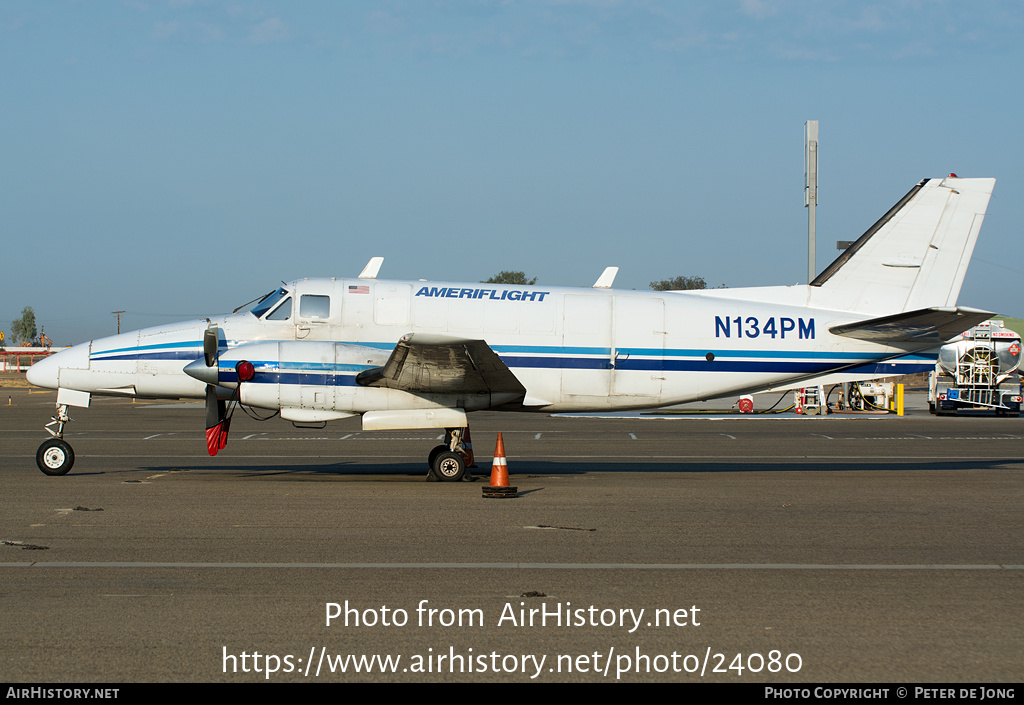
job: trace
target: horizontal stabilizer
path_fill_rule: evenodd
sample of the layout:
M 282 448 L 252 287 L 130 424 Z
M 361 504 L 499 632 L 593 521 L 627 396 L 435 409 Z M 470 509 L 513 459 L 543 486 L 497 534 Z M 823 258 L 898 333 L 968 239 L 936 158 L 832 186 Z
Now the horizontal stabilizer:
M 362 386 L 383 387 L 418 393 L 447 394 L 490 394 L 496 403 L 504 403 L 525 396 L 526 389 L 485 341 L 426 334 L 408 334 L 399 341 L 387 362 L 382 366 L 361 372 L 355 379 Z M 502 400 L 494 399 L 495 395 L 502 395 Z
M 940 344 L 957 336 L 966 330 L 991 317 L 993 313 L 977 309 L 962 307 L 938 307 L 907 312 L 831 327 L 829 331 L 836 335 L 883 343 L 929 343 Z

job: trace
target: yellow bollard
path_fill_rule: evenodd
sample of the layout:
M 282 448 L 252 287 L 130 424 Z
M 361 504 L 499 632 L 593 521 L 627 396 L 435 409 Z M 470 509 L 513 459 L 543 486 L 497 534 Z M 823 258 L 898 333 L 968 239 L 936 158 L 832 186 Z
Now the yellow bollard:
M 904 384 L 901 383 L 896 385 L 896 412 L 898 416 L 904 416 Z

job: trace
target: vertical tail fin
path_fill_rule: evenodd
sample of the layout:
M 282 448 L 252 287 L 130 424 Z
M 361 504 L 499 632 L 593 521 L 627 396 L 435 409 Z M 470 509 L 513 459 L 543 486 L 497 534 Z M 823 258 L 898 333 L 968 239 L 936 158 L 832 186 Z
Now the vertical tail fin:
M 810 284 L 815 305 L 828 308 L 878 314 L 908 311 L 930 307 L 955 305 L 995 182 L 992 178 L 959 178 L 952 175 L 946 178 L 925 180 L 918 184 L 845 251 Z

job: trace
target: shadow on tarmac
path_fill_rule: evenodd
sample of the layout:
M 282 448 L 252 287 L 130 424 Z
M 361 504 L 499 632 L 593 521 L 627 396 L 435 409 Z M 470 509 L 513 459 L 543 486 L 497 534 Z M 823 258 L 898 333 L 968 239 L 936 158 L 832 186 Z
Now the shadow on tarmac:
M 724 460 L 716 462 L 650 462 L 639 464 L 632 462 L 582 462 L 510 461 L 512 478 L 539 478 L 555 476 L 583 476 L 602 473 L 749 473 L 772 472 L 817 472 L 821 473 L 946 471 L 961 472 L 994 469 L 1019 465 L 1019 458 L 1008 458 L 962 461 L 954 460 L 887 461 L 883 462 L 843 461 L 800 462 L 770 461 L 753 462 Z M 383 463 L 370 465 L 343 461 L 324 464 L 218 465 L 151 465 L 132 470 L 91 473 L 75 473 L 74 469 L 70 474 L 113 474 L 196 472 L 224 474 L 233 473 L 244 478 L 286 477 L 290 479 L 344 477 L 349 479 L 426 481 L 426 463 Z M 491 467 L 482 465 L 470 472 L 479 480 L 489 480 Z

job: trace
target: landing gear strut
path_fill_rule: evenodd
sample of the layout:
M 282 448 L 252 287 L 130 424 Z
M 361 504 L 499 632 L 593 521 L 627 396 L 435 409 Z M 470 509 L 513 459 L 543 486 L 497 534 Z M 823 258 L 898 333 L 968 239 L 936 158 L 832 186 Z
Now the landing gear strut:
M 469 440 L 469 428 L 447 428 L 445 436 L 445 443 L 437 446 L 431 450 L 428 456 L 428 465 L 430 469 L 427 477 L 428 481 L 440 481 L 453 482 L 463 480 L 474 481 L 473 475 L 466 473 L 466 468 L 475 466 L 473 459 L 472 446 Z
M 67 405 L 57 403 L 55 414 L 45 428 L 53 437 L 42 443 L 37 452 L 36 459 L 38 467 L 45 475 L 58 476 L 66 474 L 73 466 L 75 457 L 71 446 L 63 440 L 63 433 L 65 424 L 71 421 L 67 412 Z M 51 427 L 56 426 L 55 430 Z

